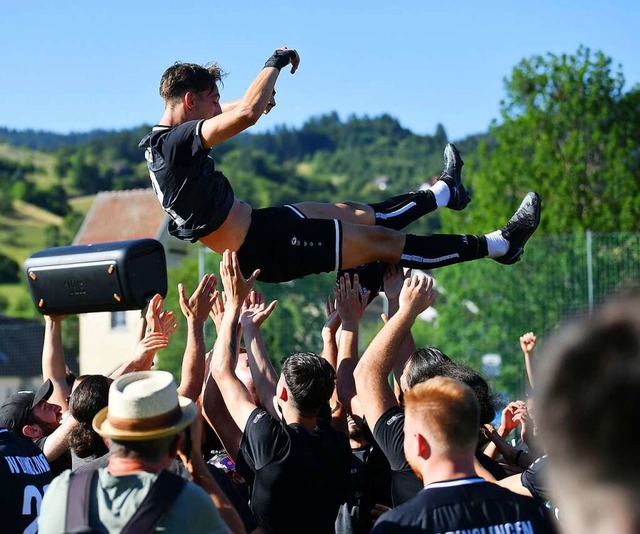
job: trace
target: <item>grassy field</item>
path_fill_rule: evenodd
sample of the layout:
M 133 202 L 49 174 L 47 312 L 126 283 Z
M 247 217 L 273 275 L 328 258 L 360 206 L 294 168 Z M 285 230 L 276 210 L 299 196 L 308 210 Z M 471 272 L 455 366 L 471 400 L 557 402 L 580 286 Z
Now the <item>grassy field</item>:
M 74 199 L 69 199 L 69 203 L 74 211 L 84 214 L 88 212 L 92 205 L 96 195 L 87 195 L 73 198 Z
M 53 163 L 54 159 L 52 155 L 43 152 L 35 151 L 25 148 L 12 146 L 4 144 L 0 144 L 0 158 L 11 162 L 25 164 L 33 164 L 36 168 L 35 173 L 29 173 L 25 176 L 37 186 L 48 186 L 53 185 L 55 178 L 53 171 Z
M 14 201 L 14 214 L 0 214 L 0 242 L 3 253 L 21 263 L 31 254 L 43 248 L 45 243 L 45 227 L 50 224 L 58 225 L 63 221 L 60 217 L 38 207 L 19 201 Z
M 14 201 L 14 213 L 10 214 L 0 213 L 0 251 L 16 261 L 22 267 L 25 260 L 32 254 L 47 247 L 45 230 L 48 225 L 60 225 L 63 218 L 36 206 L 20 201 Z M 9 311 L 12 315 L 23 315 L 23 311 L 28 307 L 28 296 L 26 284 L 23 280 L 16 284 L 0 284 L 0 313 L 5 313 Z M 89 210 L 95 196 L 81 196 L 69 201 L 73 209 L 78 212 L 84 214 Z

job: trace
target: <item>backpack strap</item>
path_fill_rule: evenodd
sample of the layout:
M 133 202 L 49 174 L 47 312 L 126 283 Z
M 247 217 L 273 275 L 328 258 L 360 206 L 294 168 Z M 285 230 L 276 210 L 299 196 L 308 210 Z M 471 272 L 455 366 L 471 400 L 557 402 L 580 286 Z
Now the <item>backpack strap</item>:
M 67 504 L 65 522 L 65 533 L 87 533 L 94 532 L 90 526 L 89 515 L 91 486 L 94 479 L 98 472 L 96 470 L 70 474 L 67 497 Z
M 185 479 L 166 470 L 162 470 L 136 512 L 129 520 L 123 528 L 121 534 L 135 534 L 152 532 L 167 512 L 187 482 Z

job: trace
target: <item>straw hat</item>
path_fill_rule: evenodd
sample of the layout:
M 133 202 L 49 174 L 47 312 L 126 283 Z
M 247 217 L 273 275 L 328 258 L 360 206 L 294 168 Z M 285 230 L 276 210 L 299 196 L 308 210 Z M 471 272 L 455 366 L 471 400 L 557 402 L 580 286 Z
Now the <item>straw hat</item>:
M 176 434 L 190 424 L 197 415 L 197 407 L 190 399 L 178 395 L 176 385 L 172 375 L 165 371 L 145 371 L 126 374 L 116 379 L 110 387 L 108 406 L 97 413 L 93 420 L 93 428 L 101 436 L 115 440 L 134 441 L 156 439 Z

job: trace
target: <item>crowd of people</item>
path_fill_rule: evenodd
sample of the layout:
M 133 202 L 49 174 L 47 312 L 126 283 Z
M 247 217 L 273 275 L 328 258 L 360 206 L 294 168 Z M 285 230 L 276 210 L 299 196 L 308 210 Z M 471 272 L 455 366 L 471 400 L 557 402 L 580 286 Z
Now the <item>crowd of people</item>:
M 540 221 L 541 198 L 530 191 L 504 227 L 487 234 L 417 236 L 398 231 L 437 208 L 464 209 L 470 200 L 461 180 L 462 158 L 453 144 L 445 147 L 443 173 L 427 191 L 409 192 L 378 203 L 301 203 L 257 210 L 236 198 L 230 184 L 208 155 L 211 148 L 245 130 L 275 106 L 275 83 L 284 66 L 297 70 L 301 56 L 286 46 L 275 51 L 240 100 L 220 104 L 220 68 L 177 63 L 165 71 L 159 88 L 166 107 L 159 124 L 141 141 L 157 198 L 171 219 L 170 232 L 178 238 L 200 242 L 223 255 L 218 276 L 207 273 L 189 298 L 179 285 L 180 310 L 188 325 L 179 385 L 169 372 L 152 369 L 156 354 L 168 346 L 178 324 L 176 310 L 166 310 L 161 296 L 155 294 L 144 311 L 136 351 L 109 375 L 71 375 L 64 360 L 60 317 L 46 317 L 42 360 L 43 384 L 35 391 L 15 393 L 0 406 L 0 468 L 2 531 L 32 533 L 94 532 L 265 533 L 376 533 L 521 534 L 554 532 L 631 533 L 640 530 L 636 504 L 640 486 L 633 458 L 640 378 L 640 298 L 612 302 L 547 341 L 541 371 L 534 370 L 535 335 L 529 331 L 520 340 L 532 396 L 508 403 L 494 427 L 496 395 L 481 374 L 445 353 L 445 347 L 417 347 L 410 332 L 413 324 L 437 297 L 431 277 L 409 271 L 489 258 L 506 265 L 517 262 Z M 308 347 L 285 358 L 278 375 L 262 335 L 262 326 L 278 306 L 254 289 L 254 281 L 283 282 L 313 273 L 338 271 L 337 282 L 327 302 L 321 349 Z M 358 327 L 365 309 L 381 288 L 389 303 L 385 323 L 360 355 Z M 212 318 L 217 338 L 210 351 L 205 343 L 204 324 Z
M 327 302 L 321 350 L 288 355 L 278 375 L 262 337 L 262 326 L 278 306 L 253 288 L 258 272 L 245 279 L 235 253 L 226 251 L 220 266 L 221 289 L 215 275 L 205 275 L 189 298 L 179 286 L 180 307 L 188 325 L 180 385 L 169 372 L 152 369 L 156 353 L 169 345 L 178 319 L 156 294 L 145 311 L 136 351 L 110 375 L 70 376 L 64 359 L 60 317 L 47 317 L 42 361 L 44 382 L 37 391 L 15 393 L 0 406 L 0 478 L 5 498 L 1 504 L 6 532 L 265 532 L 285 533 L 476 532 L 480 533 L 543 532 L 634 532 L 638 524 L 633 504 L 637 486 L 627 444 L 636 439 L 630 427 L 636 408 L 640 338 L 638 299 L 613 304 L 560 333 L 545 352 L 547 366 L 534 376 L 535 334 L 527 333 L 520 338 L 531 394 L 527 401 L 513 400 L 502 411 L 499 424 L 494 426 L 496 396 L 482 375 L 434 347 L 416 347 L 411 334 L 412 323 L 437 297 L 431 277 L 388 264 L 382 285 L 388 304 L 388 317 L 362 355 L 358 354 L 358 326 L 369 301 L 369 290 L 362 288 L 357 274 L 343 273 Z M 205 347 L 204 324 L 212 318 L 217 334 L 213 348 Z M 596 410 L 604 417 L 602 434 L 592 434 Z

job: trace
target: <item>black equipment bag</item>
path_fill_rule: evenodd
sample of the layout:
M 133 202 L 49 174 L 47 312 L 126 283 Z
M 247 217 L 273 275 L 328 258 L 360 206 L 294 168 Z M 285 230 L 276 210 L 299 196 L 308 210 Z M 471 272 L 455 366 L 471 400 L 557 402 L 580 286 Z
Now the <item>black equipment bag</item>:
M 165 297 L 167 290 L 167 273 L 165 252 L 161 243 L 153 238 L 125 241 L 50 248 L 34 253 L 25 261 L 24 270 L 33 302 L 41 313 L 49 315 L 61 315 L 82 313 L 142 309 L 155 293 Z

